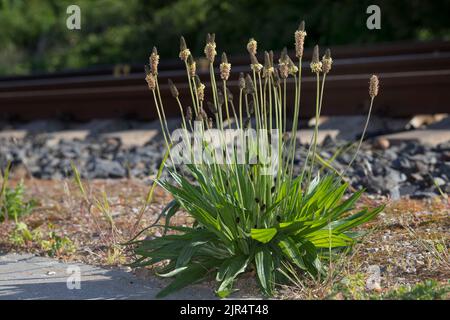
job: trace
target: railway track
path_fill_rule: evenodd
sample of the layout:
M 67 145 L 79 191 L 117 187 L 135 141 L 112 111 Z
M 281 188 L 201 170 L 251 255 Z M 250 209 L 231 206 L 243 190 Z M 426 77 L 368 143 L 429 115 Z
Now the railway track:
M 450 113 L 450 42 L 431 42 L 429 43 L 403 43 L 363 47 L 342 47 L 332 48 L 334 62 L 332 71 L 327 78 L 326 91 L 322 113 L 326 115 L 350 115 L 366 113 L 368 106 L 368 80 L 371 74 L 379 75 L 382 88 L 374 108 L 374 113 L 385 116 L 400 117 L 428 113 Z M 142 66 L 131 66 L 126 74 L 117 75 L 117 70 L 112 67 L 49 75 L 7 78 L 0 78 L 0 118 L 27 120 L 42 118 L 65 118 L 77 120 L 85 120 L 97 118 L 126 117 L 144 119 L 155 119 L 156 114 L 151 95 L 146 86 Z M 188 104 L 188 86 L 182 64 L 179 60 L 161 61 L 159 74 L 161 93 L 168 115 L 177 115 L 178 106 L 170 94 L 166 79 L 171 78 L 177 85 L 186 104 Z M 315 80 L 309 70 L 309 61 L 304 61 L 301 116 L 308 117 L 314 115 Z M 232 73 L 229 83 L 232 91 L 237 92 L 237 81 L 239 72 L 249 72 L 248 60 L 247 56 L 231 57 Z M 199 61 L 199 76 L 208 85 L 208 73 Z M 311 55 L 308 49 L 304 56 Z M 287 91 L 294 89 L 292 84 Z

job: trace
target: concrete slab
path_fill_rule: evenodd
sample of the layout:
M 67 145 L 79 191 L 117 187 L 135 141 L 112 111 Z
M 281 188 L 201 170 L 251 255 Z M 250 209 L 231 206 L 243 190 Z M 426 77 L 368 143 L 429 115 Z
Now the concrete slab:
M 319 129 L 324 131 L 327 130 L 338 130 L 337 138 L 349 141 L 353 141 L 358 139 L 362 133 L 365 124 L 368 116 L 333 116 L 331 117 L 321 117 L 319 120 Z M 380 133 L 381 132 L 396 132 L 405 130 L 410 120 L 409 118 L 400 119 L 384 118 L 382 117 L 372 116 L 367 129 L 366 136 Z M 315 122 L 313 118 L 309 123 L 310 127 L 314 125 Z
M 450 116 L 446 115 L 442 115 L 440 120 L 435 122 L 427 127 L 429 128 L 427 129 L 447 130 L 450 130 Z
M 156 120 L 148 123 L 138 125 L 132 129 L 124 130 L 118 130 L 106 133 L 100 135 L 104 137 L 120 138 L 123 145 L 128 146 L 141 146 L 158 137 L 162 139 L 162 135 L 160 122 Z M 167 124 L 169 132 L 171 133 L 180 127 L 181 119 L 167 119 Z
M 27 134 L 27 130 L 23 129 L 6 129 L 8 130 L 4 130 L 0 131 L 0 139 L 23 139 Z
M 89 131 L 89 136 L 97 136 L 97 135 L 109 132 L 120 131 L 129 129 L 133 126 L 129 121 L 125 121 L 118 119 L 95 119 L 85 123 L 78 125 L 73 129 L 80 130 L 85 130 Z
M 412 118 L 409 122 L 407 129 L 413 128 L 416 129 L 428 127 L 428 128 L 432 128 L 436 126 L 440 126 L 442 122 L 446 122 L 450 129 L 450 124 L 449 119 L 447 114 L 437 114 L 435 115 L 417 115 Z
M 131 130 L 115 132 L 110 133 L 101 135 L 105 137 L 116 138 L 120 138 L 123 145 L 128 146 L 142 146 L 156 137 L 161 131 L 153 129 L 151 130 Z
M 389 144 L 394 144 L 406 141 L 410 141 L 432 145 L 434 146 L 445 142 L 450 141 L 450 128 L 448 129 L 441 129 L 443 130 L 433 129 L 414 130 L 385 135 L 379 137 L 387 140 L 391 143 Z
M 51 132 L 64 130 L 66 128 L 66 124 L 65 124 L 61 121 L 49 119 L 45 119 L 47 120 L 36 120 L 19 126 L 19 129 L 25 130 L 28 134 L 33 134 L 47 133 Z
M 297 131 L 297 137 L 300 141 L 300 143 L 305 144 L 309 144 L 312 140 L 314 134 L 314 130 L 312 129 L 302 129 Z M 334 139 L 335 138 L 339 135 L 340 131 L 339 130 L 325 129 L 320 129 L 318 135 L 317 140 L 320 145 L 323 142 L 327 136 L 329 136 Z
M 49 139 L 47 143 L 49 146 L 56 145 L 62 140 L 83 140 L 87 138 L 91 131 L 87 130 L 81 130 L 83 129 L 78 130 L 74 129 L 76 130 L 67 130 L 54 132 L 49 135 Z
M 61 300 L 82 299 L 137 299 L 141 300 L 154 299 L 159 290 L 166 285 L 160 280 L 155 278 L 145 279 L 140 279 L 130 272 L 122 271 L 118 269 L 105 269 L 78 263 L 63 263 L 53 259 L 35 256 L 28 254 L 7 254 L 0 256 L 0 300 L 43 299 L 48 300 L 63 299 Z M 212 289 L 205 286 L 196 285 L 184 289 L 169 296 L 168 299 L 217 299 Z M 75 282 L 69 277 L 78 273 L 80 274 L 80 289 L 76 289 Z M 71 290 L 67 284 L 68 282 L 73 285 Z

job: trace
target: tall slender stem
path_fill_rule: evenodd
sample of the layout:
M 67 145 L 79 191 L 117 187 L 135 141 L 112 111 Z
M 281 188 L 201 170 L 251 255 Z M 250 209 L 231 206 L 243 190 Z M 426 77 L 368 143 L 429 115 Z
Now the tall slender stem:
M 197 110 L 196 103 L 192 87 L 191 79 L 189 71 L 189 68 L 187 62 L 185 61 L 186 72 L 187 74 L 188 80 L 191 96 L 192 104 L 194 111 L 194 112 L 197 117 Z
M 227 91 L 226 82 L 227 81 L 223 80 L 223 91 L 225 103 L 226 115 L 227 116 L 228 128 L 231 128 L 231 122 L 229 113 L 228 102 L 228 98 Z
M 315 118 L 315 122 L 312 147 L 313 148 L 312 155 L 311 164 L 308 176 L 308 184 L 309 184 L 311 180 L 312 172 L 314 169 L 314 165 L 317 149 L 318 130 L 320 113 L 319 114 L 320 106 L 320 74 L 316 72 L 316 105 Z
M 357 156 L 360 150 L 366 131 L 367 130 L 370 119 L 371 114 L 374 100 L 374 99 L 372 96 L 368 114 L 363 131 L 360 139 L 355 153 L 351 160 L 344 171 L 342 172 L 341 176 L 343 176 L 353 163 Z

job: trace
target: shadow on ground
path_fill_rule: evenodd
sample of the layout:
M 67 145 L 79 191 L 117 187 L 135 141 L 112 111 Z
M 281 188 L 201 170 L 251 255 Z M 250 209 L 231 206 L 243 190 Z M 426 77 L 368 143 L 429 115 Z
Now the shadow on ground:
M 115 269 L 110 270 L 77 263 L 64 263 L 51 259 L 25 254 L 0 254 L 0 300 L 43 299 L 53 300 L 58 299 L 68 300 L 73 299 L 153 299 L 159 291 L 165 284 L 156 278 L 141 280 L 131 273 Z M 170 299 L 215 299 L 213 289 L 204 287 L 194 286 L 182 290 L 168 297 Z M 80 289 L 75 288 L 77 283 L 77 275 L 80 275 Z

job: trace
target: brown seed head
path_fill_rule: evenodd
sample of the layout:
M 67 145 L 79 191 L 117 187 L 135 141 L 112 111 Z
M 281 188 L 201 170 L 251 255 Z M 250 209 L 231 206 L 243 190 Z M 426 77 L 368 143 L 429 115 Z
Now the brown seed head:
M 271 58 L 271 56 L 269 52 L 265 51 L 264 58 L 264 62 L 263 77 L 269 77 L 269 75 L 273 73 L 274 70 L 273 65 Z
M 273 76 L 273 86 L 277 87 L 278 86 L 281 84 L 280 75 L 278 69 L 274 69 Z
M 152 73 L 151 70 L 151 69 L 150 65 L 146 64 L 147 65 L 144 65 L 145 74 L 148 75 Z
M 241 90 L 245 90 L 246 83 L 245 80 L 244 74 L 241 72 L 239 76 L 239 82 L 238 80 L 239 85 L 239 89 Z
M 215 33 L 208 33 L 206 38 L 206 42 L 209 43 L 213 44 L 215 47 Z
M 225 52 L 223 52 L 221 58 L 221 62 L 224 63 L 228 63 L 228 61 L 227 56 Z
M 284 48 L 281 53 L 279 61 L 279 72 L 280 76 L 282 79 L 286 79 L 288 77 L 289 73 L 289 68 L 288 63 L 289 61 L 286 48 Z
M 289 58 L 288 60 L 289 74 L 293 75 L 297 74 L 298 70 L 299 71 L 298 67 L 294 64 L 292 60 Z
M 213 63 L 217 54 L 217 53 L 214 46 L 210 43 L 207 43 L 204 50 L 205 55 L 207 59 L 210 63 Z
M 191 54 L 190 50 L 188 49 L 184 49 L 186 50 L 181 51 L 179 55 L 179 56 L 182 61 L 186 61 Z
M 147 82 L 148 86 L 151 91 L 154 91 L 156 87 L 156 79 L 154 75 L 150 73 L 148 74 L 147 74 L 145 79 Z
M 156 47 L 153 47 L 153 49 L 149 59 L 149 63 L 151 70 L 152 74 L 156 76 L 158 73 L 158 66 L 160 57 L 158 55 Z
M 223 105 L 224 101 L 224 97 L 222 92 L 223 91 L 219 90 L 217 92 L 217 100 L 219 107 L 219 108 Z
M 189 105 L 186 110 L 186 119 L 189 121 L 191 121 L 193 116 L 192 111 L 192 109 Z
M 215 35 L 216 34 L 209 34 L 208 32 L 207 36 L 206 43 L 204 50 L 205 55 L 207 59 L 210 63 L 213 63 L 217 54 L 216 50 Z
M 201 82 L 199 77 L 197 76 L 199 75 L 195 75 L 194 79 L 196 87 L 197 92 L 197 96 L 200 102 L 204 100 L 204 95 L 205 85 L 202 83 Z
M 192 55 L 190 54 L 187 59 L 188 69 L 190 77 L 195 77 L 196 73 L 196 63 Z
M 252 55 L 256 55 L 257 53 L 257 41 L 252 38 L 251 38 L 247 44 L 247 49 L 251 56 Z
M 288 56 L 287 49 L 288 48 L 284 47 L 280 54 L 279 63 L 287 63 L 288 61 Z
M 266 50 L 264 53 L 264 68 L 266 69 L 270 68 L 270 57 L 268 52 Z
M 227 57 L 225 51 L 222 55 L 222 61 L 220 65 L 220 73 L 221 79 L 226 81 L 229 78 L 231 69 L 231 65 L 232 64 L 228 63 Z
M 305 22 L 303 19 L 303 21 L 301 21 L 300 25 L 299 23 L 298 31 L 305 31 Z
M 379 90 L 379 80 L 377 76 L 376 75 L 372 75 L 370 79 L 369 90 L 369 95 L 371 98 L 375 98 L 378 94 Z
M 299 26 L 298 30 L 295 33 L 295 41 L 296 57 L 298 58 L 302 58 L 303 56 L 304 48 L 304 44 L 305 38 L 307 34 L 305 30 L 305 23 L 306 22 L 302 21 Z
M 251 65 L 255 65 L 259 64 L 259 62 L 256 56 L 257 55 L 255 55 L 251 53 L 250 56 Z
M 179 94 L 177 87 L 175 85 L 171 79 L 168 79 L 168 83 L 169 87 L 171 93 L 174 98 L 178 98 Z
M 322 70 L 322 63 L 319 59 L 319 48 L 317 44 L 315 47 L 314 47 L 312 60 L 310 66 L 313 73 L 320 73 Z
M 313 50 L 312 63 L 318 63 L 319 61 L 319 46 L 317 45 L 315 45 Z
M 208 126 L 209 128 L 213 128 L 213 119 L 210 117 L 208 120 Z
M 322 69 L 324 74 L 326 74 L 330 72 L 332 65 L 333 61 L 331 57 L 331 53 L 330 49 L 327 49 L 325 54 L 322 59 Z
M 280 63 L 279 66 L 279 74 L 282 79 L 284 79 L 288 78 L 289 74 L 289 68 L 287 64 L 285 63 Z
M 246 74 L 245 81 L 245 93 L 247 94 L 251 94 L 255 93 L 255 90 L 253 81 L 250 75 L 248 74 Z
M 256 55 L 252 54 L 250 54 L 251 66 L 252 71 L 254 71 L 258 73 L 263 69 L 263 67 L 258 61 Z
M 182 35 L 180 38 L 180 51 L 182 51 L 188 49 L 186 43 L 185 39 Z
M 181 60 L 186 62 L 188 58 L 191 54 L 189 49 L 187 47 L 185 40 L 183 36 L 181 36 L 180 41 L 180 51 L 179 56 Z
M 199 101 L 204 101 L 204 95 L 205 85 L 201 83 L 200 86 L 197 87 L 197 93 Z
M 254 114 L 254 102 L 253 100 L 249 103 L 248 107 L 249 113 L 248 115 L 249 117 Z

